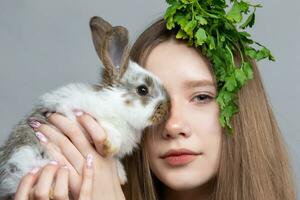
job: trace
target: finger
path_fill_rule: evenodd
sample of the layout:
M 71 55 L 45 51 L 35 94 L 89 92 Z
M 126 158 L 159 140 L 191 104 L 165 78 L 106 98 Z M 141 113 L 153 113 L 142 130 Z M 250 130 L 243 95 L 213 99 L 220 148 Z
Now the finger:
M 35 182 L 37 178 L 37 176 L 36 175 L 39 170 L 39 168 L 34 168 L 26 175 L 22 178 L 18 186 L 15 196 L 15 200 L 28 200 L 29 198 L 30 191 Z
M 98 153 L 99 153 L 103 156 L 104 156 L 103 149 L 103 143 L 105 140 L 107 136 L 105 131 L 93 117 L 87 114 L 83 114 L 83 115 L 77 117 L 78 121 L 91 137 Z
M 54 188 L 54 199 L 57 200 L 68 200 L 69 198 L 68 187 L 68 183 L 69 171 L 67 167 L 68 166 L 63 166 L 58 169 L 56 176 Z
M 83 171 L 83 180 L 80 192 L 79 200 L 90 200 L 92 199 L 93 183 L 93 158 L 92 154 L 88 154 L 87 156 L 85 165 Z
M 62 115 L 55 113 L 51 115 L 50 115 L 48 119 L 48 121 L 64 133 L 71 141 L 81 153 L 85 158 L 88 153 L 93 151 L 93 147 L 92 146 L 81 129 L 78 123 L 77 122 L 73 122 L 67 118 Z
M 34 197 L 34 199 L 41 200 L 48 200 L 49 198 L 49 193 L 52 188 L 53 182 L 56 172 L 58 168 L 58 163 L 55 161 L 51 161 L 50 163 L 43 168 L 37 181 L 35 189 L 33 193 Z
M 57 149 L 54 144 L 50 143 L 51 144 L 47 145 L 47 150 L 52 157 L 59 162 L 60 165 L 65 165 L 68 170 L 69 176 L 68 175 L 69 180 L 70 190 L 73 195 L 77 197 L 79 193 L 81 182 L 82 178 L 81 177 L 77 172 L 76 170 L 62 154 L 55 149 Z
M 78 123 L 79 126 L 81 130 L 84 134 L 84 135 L 87 139 L 89 143 L 93 145 L 93 142 L 91 137 L 86 131 L 80 123 Z M 74 109 L 73 111 L 77 119 L 78 122 L 78 118 L 84 114 L 84 112 L 78 109 Z
M 34 129 L 39 132 L 36 132 L 36 134 L 39 139 L 43 144 L 47 145 L 50 141 L 57 145 L 59 149 L 61 152 L 65 157 L 74 167 L 78 173 L 79 174 L 81 174 L 84 161 L 84 157 L 78 150 L 65 135 L 59 132 L 55 129 L 50 126 L 45 124 L 42 124 L 38 127 Z

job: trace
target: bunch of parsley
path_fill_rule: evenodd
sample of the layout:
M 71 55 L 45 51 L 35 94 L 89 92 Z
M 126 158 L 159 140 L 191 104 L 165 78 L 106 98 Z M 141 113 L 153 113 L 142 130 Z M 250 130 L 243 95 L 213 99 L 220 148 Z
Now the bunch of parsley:
M 173 29 L 177 30 L 176 38 L 187 40 L 189 45 L 200 47 L 203 54 L 209 58 L 213 65 L 213 69 L 216 77 L 218 94 L 217 99 L 221 109 L 220 116 L 220 122 L 222 126 L 227 128 L 229 134 L 232 134 L 231 117 L 238 112 L 237 99 L 237 93 L 244 84 L 249 80 L 253 78 L 253 72 L 250 60 L 253 59 L 257 61 L 267 58 L 273 61 L 275 60 L 269 49 L 259 43 L 252 40 L 250 34 L 242 30 L 254 26 L 255 20 L 255 14 L 256 8 L 263 7 L 259 4 L 252 4 L 242 0 L 230 0 L 231 6 L 228 10 L 225 0 L 166 0 L 169 5 L 164 16 L 169 30 Z M 237 54 L 241 60 L 240 64 L 235 63 L 234 54 Z M 252 46 L 256 45 L 257 49 Z

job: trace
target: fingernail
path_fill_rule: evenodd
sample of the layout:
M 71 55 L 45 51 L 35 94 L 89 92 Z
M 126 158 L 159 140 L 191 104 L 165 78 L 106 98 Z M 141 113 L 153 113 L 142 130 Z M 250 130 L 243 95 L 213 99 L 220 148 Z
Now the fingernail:
M 44 143 L 47 143 L 48 140 L 45 135 L 40 132 L 35 132 L 35 134 L 40 141 Z
M 37 167 L 35 167 L 28 172 L 31 174 L 36 174 L 39 170 L 41 168 Z
M 49 162 L 49 164 L 54 165 L 58 165 L 58 162 L 54 160 L 53 160 Z
M 73 111 L 75 115 L 76 116 L 78 117 L 84 114 L 83 113 L 81 110 L 75 109 Z
M 69 169 L 67 165 L 64 165 L 63 168 L 65 169 Z
M 31 120 L 30 119 L 29 124 L 32 128 L 36 128 L 40 127 L 41 123 L 36 120 Z
M 51 112 L 47 112 L 45 115 L 47 118 L 54 113 Z
M 88 167 L 92 167 L 93 162 L 93 158 L 92 154 L 88 154 L 86 159 L 87 165 Z

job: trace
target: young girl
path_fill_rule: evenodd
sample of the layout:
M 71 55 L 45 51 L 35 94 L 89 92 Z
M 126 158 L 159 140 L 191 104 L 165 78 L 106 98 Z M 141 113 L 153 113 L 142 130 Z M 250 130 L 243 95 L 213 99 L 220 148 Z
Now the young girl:
M 41 133 L 40 140 L 57 160 L 41 169 L 35 169 L 22 179 L 17 192 L 16 199 L 68 199 L 69 192 L 75 199 L 99 199 L 103 200 L 122 199 L 143 200 L 166 199 L 178 200 L 182 199 L 249 200 L 295 200 L 296 196 L 292 173 L 285 144 L 265 94 L 257 67 L 253 62 L 254 78 L 245 85 L 238 93 L 238 100 L 239 112 L 234 116 L 232 123 L 234 132 L 231 137 L 219 124 L 219 107 L 216 101 L 217 92 L 215 78 L 210 61 L 198 50 L 175 38 L 175 33 L 166 29 L 165 20 L 158 20 L 141 34 L 133 46 L 131 53 L 131 58 L 159 77 L 165 86 L 171 98 L 171 105 L 170 116 L 164 123 L 146 130 L 140 148 L 135 151 L 133 155 L 126 157 L 124 161 L 129 181 L 121 188 L 116 173 L 115 163 L 112 158 L 102 158 L 102 143 L 106 135 L 99 124 L 90 116 L 81 112 L 76 112 L 78 121 L 85 130 L 81 130 L 77 124 L 71 122 L 63 116 L 55 113 L 47 117 L 54 127 L 41 124 L 35 129 Z M 90 144 L 88 137 L 93 140 L 95 147 Z

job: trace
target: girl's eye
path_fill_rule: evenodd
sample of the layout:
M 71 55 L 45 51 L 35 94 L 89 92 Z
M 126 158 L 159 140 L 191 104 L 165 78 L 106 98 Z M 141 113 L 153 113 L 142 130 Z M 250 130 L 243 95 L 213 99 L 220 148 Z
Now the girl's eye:
M 193 98 L 193 100 L 196 99 L 194 100 L 200 103 L 206 103 L 210 102 L 213 98 L 214 97 L 204 94 L 200 94 L 196 96 Z

